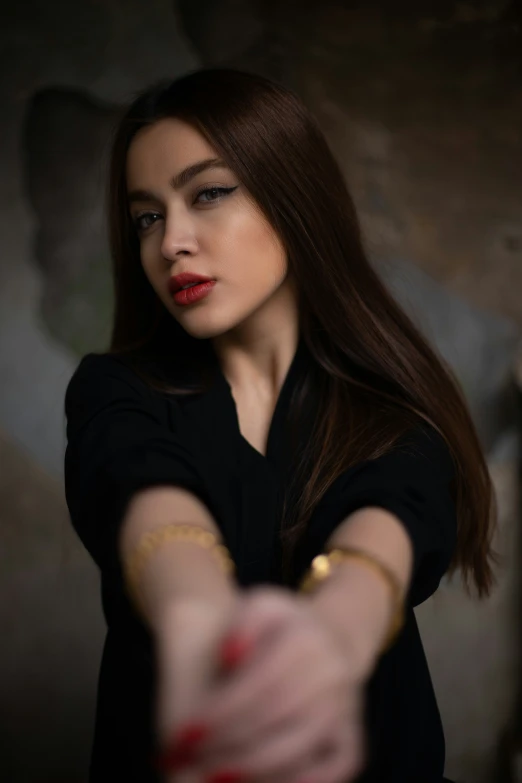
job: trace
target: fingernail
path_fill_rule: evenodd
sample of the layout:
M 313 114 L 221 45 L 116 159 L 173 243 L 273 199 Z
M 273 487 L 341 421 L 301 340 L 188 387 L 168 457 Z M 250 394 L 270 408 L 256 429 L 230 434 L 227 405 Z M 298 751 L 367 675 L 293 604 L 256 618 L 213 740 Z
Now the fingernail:
M 202 741 L 209 733 L 209 728 L 203 724 L 190 724 L 181 729 L 180 729 L 174 739 L 174 743 L 180 747 L 184 746 L 193 747 Z
M 247 778 L 244 774 L 239 772 L 233 771 L 221 771 L 205 779 L 205 783 L 246 783 Z
M 199 743 L 209 734 L 209 728 L 201 724 L 194 724 L 185 727 L 180 730 L 164 751 L 160 752 L 157 758 L 157 766 L 163 771 L 168 771 L 184 767 L 194 762 L 196 756 Z
M 178 749 L 180 748 L 171 747 L 157 755 L 156 762 L 156 766 L 158 771 L 166 773 L 178 770 L 191 764 L 194 762 L 196 754 L 194 748 Z
M 224 669 L 232 669 L 245 659 L 253 646 L 251 640 L 244 637 L 236 636 L 230 636 L 221 644 L 220 654 L 221 664 Z

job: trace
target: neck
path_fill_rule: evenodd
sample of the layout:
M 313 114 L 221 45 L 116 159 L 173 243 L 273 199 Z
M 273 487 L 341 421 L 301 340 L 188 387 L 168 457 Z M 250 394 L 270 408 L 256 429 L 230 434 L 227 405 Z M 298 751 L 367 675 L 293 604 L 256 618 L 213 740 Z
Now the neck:
M 262 313 L 258 311 L 255 318 L 248 319 L 234 329 L 213 339 L 214 348 L 223 373 L 231 387 L 246 395 L 250 392 L 260 393 L 267 397 L 277 397 L 299 345 L 299 319 L 295 299 L 290 292 L 281 291 L 277 302 L 272 303 L 272 307 Z

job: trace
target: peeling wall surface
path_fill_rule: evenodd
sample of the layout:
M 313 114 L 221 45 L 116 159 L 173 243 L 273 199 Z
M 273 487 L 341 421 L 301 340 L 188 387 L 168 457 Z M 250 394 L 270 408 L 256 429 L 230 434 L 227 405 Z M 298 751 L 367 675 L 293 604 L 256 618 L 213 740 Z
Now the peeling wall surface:
M 98 574 L 70 528 L 63 493 L 62 469 L 65 440 L 63 397 L 68 380 L 81 355 L 107 345 L 112 309 L 110 263 L 104 224 L 104 193 L 108 147 L 116 112 L 142 88 L 162 77 L 175 77 L 200 66 L 230 65 L 271 75 L 296 90 L 316 115 L 345 173 L 360 214 L 372 261 L 395 295 L 454 369 L 467 397 L 491 467 L 501 510 L 496 546 L 504 555 L 497 591 L 484 603 L 470 600 L 457 582 L 445 580 L 438 593 L 417 611 L 447 734 L 447 775 L 462 783 L 502 783 L 506 762 L 500 757 L 514 719 L 519 686 L 517 636 L 518 454 L 512 371 L 522 325 L 522 29 L 518 2 L 342 2 L 223 0 L 172 3 L 165 0 L 82 0 L 73 4 L 55 0 L 14 4 L 4 11 L 0 35 L 0 163 L 2 174 L 0 222 L 0 510 L 0 622 L 8 631 L 0 650 L 0 779 L 13 783 L 85 781 L 91 739 L 97 672 L 105 628 L 100 611 Z

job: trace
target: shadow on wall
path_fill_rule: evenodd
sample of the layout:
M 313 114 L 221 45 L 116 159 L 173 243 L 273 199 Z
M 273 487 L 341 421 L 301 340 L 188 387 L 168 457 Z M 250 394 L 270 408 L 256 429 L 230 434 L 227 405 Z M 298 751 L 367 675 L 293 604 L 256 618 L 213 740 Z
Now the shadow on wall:
M 84 93 L 58 88 L 50 88 L 38 92 L 29 103 L 22 135 L 24 185 L 29 202 L 37 218 L 33 256 L 44 278 L 40 313 L 45 326 L 53 338 L 79 356 L 89 351 L 105 349 L 110 335 L 113 291 L 105 224 L 107 163 L 112 130 L 117 114 L 117 108 L 104 105 Z

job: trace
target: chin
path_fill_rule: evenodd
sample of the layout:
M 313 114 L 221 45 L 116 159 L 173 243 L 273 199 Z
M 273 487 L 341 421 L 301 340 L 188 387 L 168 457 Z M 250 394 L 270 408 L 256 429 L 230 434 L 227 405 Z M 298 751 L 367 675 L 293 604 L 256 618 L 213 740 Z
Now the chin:
M 235 322 L 217 323 L 217 319 L 209 318 L 208 313 L 197 318 L 188 318 L 177 319 L 181 327 L 193 338 L 202 340 L 214 338 L 223 334 L 231 330 L 237 325 Z

